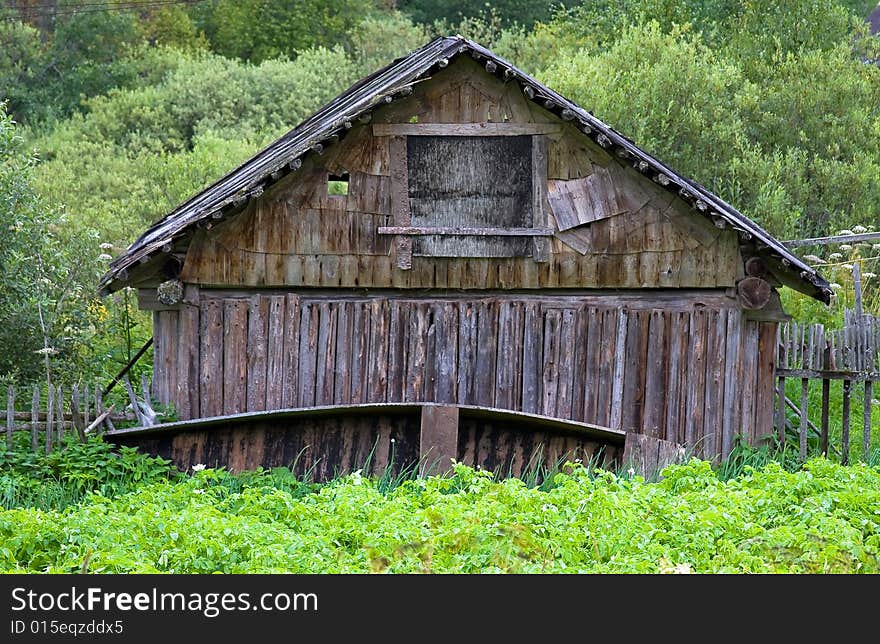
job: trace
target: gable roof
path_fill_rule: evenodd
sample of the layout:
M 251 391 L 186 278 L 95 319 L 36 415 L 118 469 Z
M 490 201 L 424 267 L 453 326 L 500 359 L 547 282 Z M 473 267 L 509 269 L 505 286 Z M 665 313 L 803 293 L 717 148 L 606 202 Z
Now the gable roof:
M 166 250 L 203 220 L 237 211 L 251 197 L 259 196 L 263 190 L 300 166 L 304 155 L 313 154 L 342 137 L 354 122 L 376 109 L 412 93 L 412 85 L 445 67 L 457 56 L 468 55 L 485 64 L 486 71 L 508 81 L 519 82 L 526 96 L 562 119 L 576 124 L 578 129 L 603 148 L 613 152 L 662 187 L 677 194 L 703 216 L 709 217 L 720 227 L 728 225 L 738 231 L 742 239 L 754 243 L 791 276 L 791 286 L 827 303 L 832 293 L 827 281 L 758 225 L 698 183 L 679 174 L 587 111 L 476 43 L 460 36 L 438 38 L 359 81 L 310 117 L 207 188 L 187 200 L 149 228 L 121 255 L 113 261 L 100 283 L 101 293 L 107 293 L 122 287 L 128 279 L 128 270 Z

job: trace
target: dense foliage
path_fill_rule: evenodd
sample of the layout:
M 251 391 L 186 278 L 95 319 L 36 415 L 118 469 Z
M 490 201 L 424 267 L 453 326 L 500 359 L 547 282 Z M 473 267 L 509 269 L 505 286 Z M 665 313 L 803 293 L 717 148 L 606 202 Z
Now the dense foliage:
M 169 477 L 166 464 L 124 450 L 119 457 L 94 444 L 64 456 L 19 459 L 0 476 L 0 491 L 7 490 L 0 516 L 0 571 L 9 572 L 297 572 L 880 572 L 880 470 L 862 465 L 847 467 L 813 459 L 798 471 L 788 472 L 775 462 L 724 481 L 704 461 L 666 468 L 663 479 L 656 483 L 572 464 L 539 489 L 516 479 L 498 481 L 488 473 L 457 464 L 453 476 L 406 480 L 389 489 L 357 473 L 322 485 L 302 483 L 283 468 L 236 476 L 213 469 Z M 29 467 L 45 480 L 65 476 L 90 493 L 74 506 L 17 488 Z M 84 456 L 94 459 L 100 468 L 79 468 Z

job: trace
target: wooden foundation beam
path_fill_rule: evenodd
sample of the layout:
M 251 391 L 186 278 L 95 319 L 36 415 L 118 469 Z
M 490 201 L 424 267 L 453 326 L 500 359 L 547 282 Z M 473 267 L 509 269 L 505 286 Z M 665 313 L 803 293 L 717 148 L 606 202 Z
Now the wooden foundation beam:
M 435 474 L 443 474 L 451 469 L 451 460 L 457 458 L 458 449 L 459 411 L 458 407 L 453 405 L 423 405 L 421 413 L 420 442 L 420 474 L 424 476 Z

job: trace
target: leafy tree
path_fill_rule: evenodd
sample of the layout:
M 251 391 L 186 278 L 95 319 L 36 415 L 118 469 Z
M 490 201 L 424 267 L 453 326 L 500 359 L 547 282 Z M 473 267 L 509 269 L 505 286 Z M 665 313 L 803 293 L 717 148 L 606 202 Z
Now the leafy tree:
M 441 2 L 430 0 L 400 0 L 397 7 L 411 16 L 417 23 L 430 24 L 440 21 L 453 24 L 469 18 L 485 17 L 487 13 L 494 11 L 500 18 L 504 27 L 516 24 L 529 28 L 539 21 L 548 21 L 557 8 L 577 5 L 577 0 L 557 0 L 553 2 L 544 2 L 531 0 L 448 0 Z
M 92 234 L 66 235 L 64 229 L 68 223 L 64 215 L 47 207 L 36 195 L 31 184 L 36 158 L 27 152 L 11 118 L 0 103 L 0 227 L 3 231 L 3 243 L 0 248 L 0 317 L 4 322 L 0 327 L 0 374 L 33 379 L 42 374 L 51 380 L 57 372 L 76 363 L 78 346 L 93 325 L 91 285 L 98 276 L 100 247 Z
M 349 33 L 365 18 L 375 11 L 374 0 L 335 0 L 331 3 L 321 0 L 216 0 L 194 11 L 198 26 L 205 32 L 213 51 L 227 57 L 242 59 L 256 63 L 283 56 L 291 58 L 300 52 L 315 46 L 349 45 Z

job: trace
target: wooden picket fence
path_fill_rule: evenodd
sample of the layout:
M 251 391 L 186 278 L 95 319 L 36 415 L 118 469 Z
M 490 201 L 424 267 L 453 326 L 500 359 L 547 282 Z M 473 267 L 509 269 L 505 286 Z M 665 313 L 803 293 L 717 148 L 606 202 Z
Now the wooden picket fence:
M 827 455 L 839 454 L 842 463 L 847 463 L 850 450 L 850 433 L 852 421 L 852 389 L 860 383 L 864 390 L 862 409 L 862 453 L 865 461 L 870 457 L 871 413 L 874 383 L 880 380 L 880 318 L 861 312 L 859 301 L 856 308 L 844 310 L 844 327 L 837 329 L 827 329 L 821 324 L 799 324 L 793 321 L 780 326 L 777 345 L 776 371 L 777 383 L 776 399 L 777 403 L 776 426 L 780 441 L 784 440 L 787 423 L 785 412 L 788 407 L 797 413 L 800 456 L 806 459 L 809 431 L 818 434 L 821 452 Z M 832 380 L 842 380 L 842 428 L 839 448 L 829 444 L 829 411 Z M 809 418 L 808 398 L 810 381 L 821 380 L 822 398 L 818 428 Z M 793 401 L 785 396 L 785 383 L 788 378 L 800 379 L 800 401 Z
M 47 453 L 62 446 L 64 436 L 72 431 L 80 441 L 85 442 L 90 434 L 100 434 L 105 430 L 113 430 L 116 423 L 136 421 L 143 426 L 154 423 L 155 415 L 150 403 L 149 384 L 145 377 L 142 381 L 143 398 L 138 400 L 128 379 L 123 381 L 128 391 L 131 409 L 117 412 L 112 404 L 106 409 L 103 401 L 104 391 L 100 385 L 86 386 L 74 384 L 67 388 L 61 385 L 35 385 L 31 388 L 8 386 L 5 410 L 0 411 L 0 420 L 5 419 L 5 430 L 7 449 L 14 449 L 14 432 L 25 431 L 30 433 L 30 448 L 35 452 L 42 449 Z

